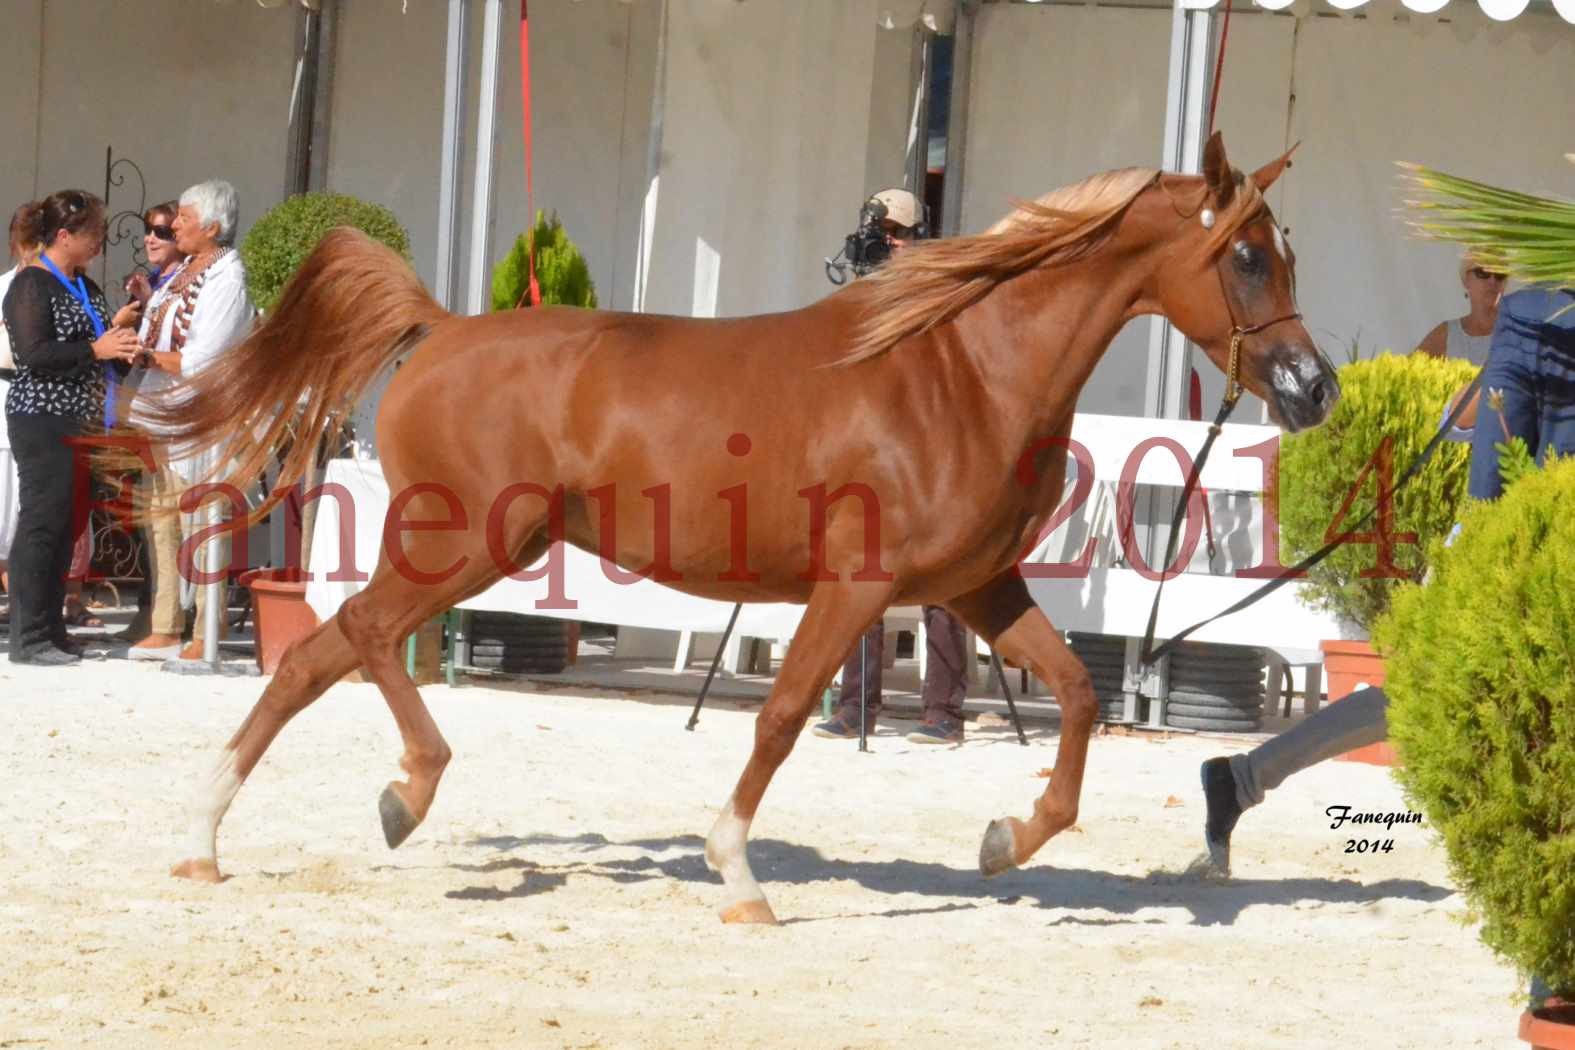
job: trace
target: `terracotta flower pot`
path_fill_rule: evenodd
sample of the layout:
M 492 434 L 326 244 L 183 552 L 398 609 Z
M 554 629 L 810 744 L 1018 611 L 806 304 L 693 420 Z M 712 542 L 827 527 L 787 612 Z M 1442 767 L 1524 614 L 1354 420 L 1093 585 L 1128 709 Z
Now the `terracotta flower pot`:
M 306 601 L 306 582 L 300 579 L 301 571 L 293 569 L 254 569 L 242 575 L 239 582 L 248 587 L 252 593 L 256 632 L 256 660 L 263 674 L 271 674 L 276 670 L 286 650 L 296 641 L 307 636 L 319 626 L 318 618 Z
M 1527 1010 L 1521 1016 L 1519 1026 L 1519 1038 L 1532 1045 L 1532 1050 L 1575 1050 L 1575 1004 L 1547 1005 L 1535 1011 Z
M 1325 640 L 1319 645 L 1324 654 L 1324 671 L 1329 699 L 1335 702 L 1364 686 L 1382 686 L 1385 681 L 1385 664 L 1383 659 L 1366 641 L 1346 640 Z M 1337 757 L 1341 760 L 1362 762 L 1388 766 L 1396 765 L 1396 752 L 1386 740 L 1353 750 Z

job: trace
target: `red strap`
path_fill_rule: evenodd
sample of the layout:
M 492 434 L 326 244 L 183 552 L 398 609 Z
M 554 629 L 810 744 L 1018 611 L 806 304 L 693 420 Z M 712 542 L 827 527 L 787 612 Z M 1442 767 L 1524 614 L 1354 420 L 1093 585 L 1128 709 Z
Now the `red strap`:
M 522 305 L 527 294 L 532 306 L 540 306 L 541 295 L 534 264 L 534 245 L 535 211 L 533 202 L 532 151 L 532 126 L 529 53 L 529 39 L 527 13 L 528 0 L 520 0 L 520 54 L 523 137 L 528 219 L 531 232 L 527 234 L 528 252 L 528 286 L 518 305 Z
M 1226 0 L 1224 17 L 1215 71 L 1208 116 L 1208 123 L 1205 133 L 1211 133 L 1215 127 L 1214 120 L 1222 78 L 1225 53 L 1232 10 L 1232 0 Z

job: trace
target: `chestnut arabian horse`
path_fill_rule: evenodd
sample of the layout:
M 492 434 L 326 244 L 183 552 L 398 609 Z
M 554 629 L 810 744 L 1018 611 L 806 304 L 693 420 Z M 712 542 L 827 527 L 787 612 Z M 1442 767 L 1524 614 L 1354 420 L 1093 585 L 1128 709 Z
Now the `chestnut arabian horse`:
M 1019 206 L 987 233 L 909 246 L 879 272 L 798 311 L 732 319 L 696 319 L 546 307 L 464 318 L 446 313 L 397 255 L 352 230 L 333 230 L 302 266 L 265 322 L 150 417 L 177 450 L 212 449 L 226 465 L 211 480 L 246 488 L 288 441 L 275 495 L 304 476 L 317 433 L 335 433 L 358 396 L 396 361 L 402 361 L 382 399 L 376 424 L 382 466 L 395 501 L 375 575 L 332 619 L 292 647 L 197 794 L 188 852 L 173 875 L 218 880 L 217 828 L 232 799 L 283 725 L 358 665 L 380 688 L 402 735 L 404 780 L 389 783 L 379 805 L 387 843 L 397 847 L 425 819 L 451 752 L 400 659 L 401 642 L 426 620 L 544 557 L 558 538 L 686 592 L 725 602 L 795 602 L 807 607 L 756 725 L 752 755 L 707 837 L 705 856 L 724 882 L 723 921 L 776 921 L 746 857 L 747 834 L 770 779 L 792 749 L 821 693 L 859 636 L 893 604 L 942 604 L 1006 657 L 1049 683 L 1062 711 L 1054 777 L 1028 816 L 991 822 L 979 858 L 986 876 L 1020 865 L 1076 818 L 1096 700 L 1087 672 L 1029 594 L 1016 565 L 1061 498 L 1072 415 L 1081 389 L 1123 324 L 1142 314 L 1163 314 L 1293 430 L 1323 423 L 1340 395 L 1336 377 L 1296 313 L 1292 255 L 1262 196 L 1288 163 L 1288 154 L 1249 176 L 1231 168 L 1218 134 L 1208 143 L 1201 177 L 1129 169 L 1098 175 Z

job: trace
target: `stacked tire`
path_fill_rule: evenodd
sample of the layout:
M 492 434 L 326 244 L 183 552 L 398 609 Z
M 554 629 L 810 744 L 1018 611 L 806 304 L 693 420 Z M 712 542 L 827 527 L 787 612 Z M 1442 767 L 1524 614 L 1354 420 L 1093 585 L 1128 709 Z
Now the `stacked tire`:
M 1091 677 L 1098 704 L 1097 721 L 1120 722 L 1125 720 L 1125 695 L 1123 690 L 1126 643 L 1125 638 L 1077 632 L 1069 632 L 1070 646 L 1083 662 Z M 1141 708 L 1138 713 L 1141 719 Z
M 1194 730 L 1234 732 L 1255 731 L 1260 728 L 1265 694 L 1266 653 L 1261 648 L 1202 643 L 1183 643 L 1170 655 L 1169 690 L 1164 723 L 1174 727 Z
M 478 612 L 469 615 L 469 664 L 477 668 L 511 674 L 534 675 L 561 673 L 569 662 L 567 621 L 546 617 L 537 617 L 508 613 Z

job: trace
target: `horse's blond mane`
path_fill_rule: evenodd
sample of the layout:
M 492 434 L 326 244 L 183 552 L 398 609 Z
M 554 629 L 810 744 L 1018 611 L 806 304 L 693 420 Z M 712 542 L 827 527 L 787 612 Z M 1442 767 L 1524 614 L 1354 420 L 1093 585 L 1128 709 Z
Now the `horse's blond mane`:
M 852 349 L 839 363 L 851 364 L 884 354 L 905 339 L 946 323 L 1002 282 L 1037 266 L 1078 259 L 1101 248 L 1115 230 L 1117 218 L 1161 175 L 1156 169 L 1130 168 L 1098 174 L 1023 204 L 980 235 L 927 242 L 898 252 L 886 265 L 854 286 L 863 298 L 864 317 L 856 331 Z M 1240 180 L 1228 214 L 1221 215 L 1204 248 L 1212 253 L 1237 226 L 1263 204 L 1251 179 Z

